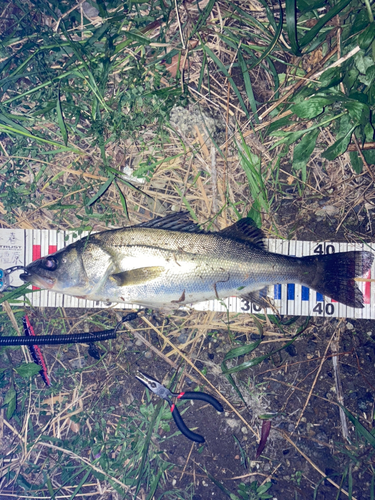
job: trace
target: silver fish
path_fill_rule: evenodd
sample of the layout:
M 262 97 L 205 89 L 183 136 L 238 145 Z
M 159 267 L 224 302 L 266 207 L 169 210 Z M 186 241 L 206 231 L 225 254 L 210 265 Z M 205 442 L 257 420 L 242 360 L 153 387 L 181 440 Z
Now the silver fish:
M 250 219 L 243 219 L 223 230 L 215 233 L 204 232 L 190 220 L 186 213 L 179 213 L 136 226 L 110 230 L 88 236 L 51 255 L 37 260 L 28 265 L 20 278 L 42 288 L 86 299 L 119 303 L 123 302 L 167 310 L 175 309 L 183 305 L 211 299 L 238 296 L 265 306 L 264 293 L 269 285 L 288 283 L 302 284 L 349 306 L 363 308 L 363 295 L 352 278 L 363 276 L 371 267 L 374 257 L 370 251 L 355 251 L 316 256 L 292 257 L 269 252 L 265 248 L 261 231 L 253 227 Z

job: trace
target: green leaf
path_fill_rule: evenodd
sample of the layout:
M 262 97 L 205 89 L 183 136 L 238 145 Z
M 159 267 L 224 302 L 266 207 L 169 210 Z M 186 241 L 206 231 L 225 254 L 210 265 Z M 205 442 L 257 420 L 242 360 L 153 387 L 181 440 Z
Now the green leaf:
M 286 8 L 285 12 L 286 18 L 286 25 L 287 31 L 293 54 L 297 56 L 302 56 L 298 42 L 297 35 L 297 31 L 296 8 L 296 0 L 286 0 Z
M 258 203 L 254 201 L 251 208 L 247 213 L 247 217 L 252 219 L 255 223 L 256 227 L 261 228 L 262 222 L 261 212 L 261 208 Z
M 307 32 L 300 42 L 300 47 L 304 47 L 314 40 L 314 39 L 321 31 L 324 25 L 343 10 L 352 0 L 341 0 L 332 8 L 330 8 L 328 12 L 322 17 L 321 17 L 315 26 Z
M 375 37 L 375 23 L 373 22 L 369 24 L 369 25 L 358 37 L 358 44 L 360 48 L 366 50 L 374 39 Z
M 372 65 L 366 69 L 366 73 L 364 76 L 363 74 L 359 75 L 358 80 L 362 83 L 369 87 L 372 83 L 375 77 L 375 65 Z
M 305 134 L 300 141 L 294 148 L 293 157 L 293 168 L 296 170 L 302 170 L 302 180 L 306 182 L 306 166 L 315 147 L 317 138 L 319 134 L 320 130 L 316 129 L 312 131 Z
M 203 50 L 205 51 L 218 67 L 220 70 L 229 81 L 231 84 L 232 88 L 236 95 L 242 108 L 246 114 L 247 118 L 249 118 L 249 114 L 247 108 L 239 91 L 233 79 L 228 72 L 226 68 L 222 62 L 206 45 L 202 45 Z
M 375 436 L 374 436 L 360 423 L 358 419 L 351 414 L 345 407 L 338 403 L 339 405 L 343 410 L 349 420 L 351 421 L 355 428 L 358 433 L 364 437 L 371 446 L 375 449 Z
M 16 396 L 16 392 L 14 388 L 13 387 L 9 389 L 6 394 L 3 401 L 3 405 L 6 405 L 10 403 L 12 399 L 14 399 Z
M 353 101 L 343 102 L 343 106 L 348 110 L 349 114 L 353 121 L 357 122 L 358 124 L 365 121 L 368 121 L 370 117 L 370 111 L 369 107 L 365 104 L 361 102 L 352 100 Z
M 16 397 L 13 397 L 15 398 L 11 400 L 8 405 L 6 415 L 7 419 L 10 420 L 14 414 L 16 409 L 17 403 Z
M 306 119 L 310 119 L 314 118 L 319 115 L 324 111 L 324 107 L 332 102 L 331 99 L 320 97 L 315 98 L 309 98 L 302 102 L 295 105 L 291 107 L 291 111 L 299 117 Z
M 7 392 L 4 399 L 3 406 L 8 405 L 6 416 L 8 420 L 11 419 L 16 409 L 17 398 L 16 397 L 16 392 L 12 386 Z
M 365 142 L 371 142 L 373 141 L 374 133 L 374 129 L 371 123 L 370 122 L 365 125 L 364 130 L 365 138 Z
M 59 92 L 57 100 L 56 108 L 58 121 L 59 126 L 61 131 L 65 146 L 67 146 L 68 140 L 68 135 L 66 126 L 62 112 L 60 98 L 60 92 Z
M 225 356 L 223 362 L 225 362 L 231 359 L 239 357 L 250 353 L 258 347 L 262 340 L 263 339 L 260 339 L 255 342 L 251 344 L 238 347 L 235 348 L 229 351 Z M 222 373 L 225 373 L 224 369 Z
M 321 87 L 328 89 L 329 88 L 334 87 L 339 84 L 342 80 L 343 79 L 343 75 L 341 73 L 341 68 L 337 67 L 332 68 L 328 69 L 320 76 L 319 80 Z
M 355 64 L 360 73 L 365 74 L 366 74 L 367 69 L 371 66 L 375 64 L 372 58 L 368 56 L 364 56 L 364 52 L 359 52 L 354 56 Z
M 363 162 L 358 153 L 356 152 L 358 151 L 350 151 L 349 154 L 353 170 L 358 174 L 362 173 L 363 166 Z
M 16 371 L 21 377 L 25 378 L 28 378 L 34 376 L 40 372 L 41 370 L 41 366 L 35 363 L 31 362 L 31 363 L 22 364 L 22 365 L 17 368 L 16 367 Z
M 350 142 L 352 133 L 355 129 L 357 125 L 354 125 L 349 131 L 346 135 L 338 140 L 324 152 L 321 156 L 326 159 L 330 161 L 334 160 L 334 159 L 345 152 Z
M 191 35 L 190 33 L 189 39 L 191 39 L 200 28 L 206 21 L 210 15 L 213 8 L 216 0 L 209 0 L 208 4 L 204 7 L 204 9 L 201 13 L 195 25 L 192 30 Z
M 245 61 L 241 52 L 239 51 L 238 55 L 238 59 L 240 64 L 241 70 L 245 85 L 246 92 L 250 103 L 251 108 L 255 118 L 256 123 L 259 123 L 259 120 L 257 110 L 256 102 L 254 96 L 248 69 L 246 65 Z
M 125 214 L 127 218 L 129 218 L 128 213 L 126 201 L 125 197 L 117 182 L 115 180 L 115 185 L 117 189 L 118 193 L 120 197 L 121 204 L 123 208 Z
M 86 203 L 86 206 L 89 206 L 96 202 L 107 190 L 110 186 L 115 178 L 115 175 L 111 174 L 113 175 L 110 175 L 106 182 L 104 183 L 103 184 L 96 194 Z
M 297 334 L 288 342 L 279 348 L 267 354 L 254 358 L 243 363 L 230 369 L 226 368 L 225 372 L 222 372 L 227 375 L 238 372 L 257 365 L 274 354 L 286 348 L 294 342 L 298 338 L 299 334 Z M 223 371 L 223 365 L 222 368 Z

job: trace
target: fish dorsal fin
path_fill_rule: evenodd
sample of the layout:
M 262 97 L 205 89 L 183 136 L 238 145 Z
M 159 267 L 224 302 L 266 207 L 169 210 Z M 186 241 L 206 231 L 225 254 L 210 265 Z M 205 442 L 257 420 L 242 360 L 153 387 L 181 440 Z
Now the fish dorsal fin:
M 145 267 L 121 272 L 110 275 L 109 279 L 116 282 L 117 286 L 124 286 L 139 285 L 157 278 L 164 272 L 165 268 L 161 266 L 153 266 L 151 267 Z
M 254 221 L 250 218 L 243 218 L 232 225 L 220 231 L 219 235 L 239 241 L 249 242 L 259 247 L 259 248 L 266 249 L 264 242 L 264 235 L 261 230 L 254 226 Z
M 197 233 L 202 233 L 204 232 L 196 222 L 193 222 L 189 213 L 190 212 L 176 212 L 168 215 L 164 217 L 159 217 L 140 224 L 136 227 L 141 227 L 154 228 L 172 231 L 188 232 Z

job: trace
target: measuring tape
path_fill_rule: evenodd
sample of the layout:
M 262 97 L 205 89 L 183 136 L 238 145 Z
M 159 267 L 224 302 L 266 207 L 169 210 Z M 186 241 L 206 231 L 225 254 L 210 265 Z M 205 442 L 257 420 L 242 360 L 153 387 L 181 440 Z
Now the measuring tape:
M 359 319 L 375 319 L 375 282 L 371 282 L 371 276 L 375 277 L 375 259 L 371 270 L 364 276 L 364 280 L 356 282 L 364 297 L 364 309 L 353 308 L 334 301 L 302 285 L 292 284 L 270 286 L 269 295 L 280 315 L 335 317 Z M 13 266 L 25 266 L 39 258 L 55 252 L 89 233 L 84 233 L 76 237 L 70 232 L 49 230 L 0 229 L 0 268 L 5 268 Z M 355 250 L 365 250 L 375 252 L 375 245 L 359 243 L 310 242 L 267 239 L 269 251 L 281 254 L 293 256 L 321 255 L 331 253 Z M 38 307 L 106 308 L 111 307 L 118 309 L 132 309 L 140 307 L 132 304 L 108 304 L 103 302 L 81 299 L 45 290 L 36 291 L 37 287 L 33 287 L 34 293 L 27 296 L 32 305 Z M 208 311 L 262 314 L 263 310 L 255 304 L 239 298 L 231 297 L 221 301 L 216 299 L 192 305 L 195 310 Z M 0 277 L 0 292 L 2 284 L 2 279 L 9 280 L 8 285 L 19 286 L 23 284 L 16 272 L 11 275 Z M 274 314 L 273 310 L 269 308 L 266 313 Z

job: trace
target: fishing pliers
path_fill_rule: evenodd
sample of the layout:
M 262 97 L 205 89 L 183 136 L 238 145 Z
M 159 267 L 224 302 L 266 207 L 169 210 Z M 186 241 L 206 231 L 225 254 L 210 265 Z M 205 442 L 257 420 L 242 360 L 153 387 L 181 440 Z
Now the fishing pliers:
M 217 411 L 221 412 L 223 411 L 223 407 L 220 402 L 210 395 L 203 392 L 188 392 L 174 393 L 161 384 L 154 378 L 140 371 L 139 371 L 136 377 L 142 383 L 151 391 L 168 402 L 174 420 L 181 433 L 191 440 L 200 443 L 204 443 L 205 439 L 200 435 L 188 429 L 181 416 L 178 409 L 172 401 L 171 397 L 176 397 L 181 400 L 202 400 L 212 405 Z

